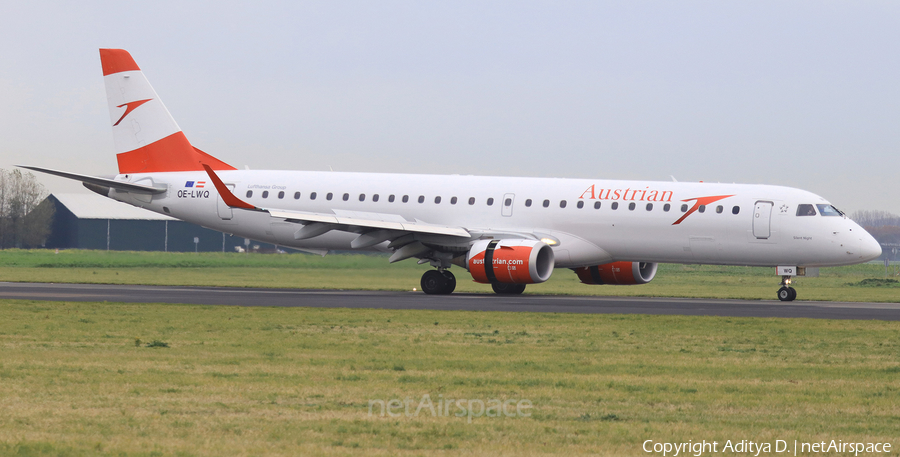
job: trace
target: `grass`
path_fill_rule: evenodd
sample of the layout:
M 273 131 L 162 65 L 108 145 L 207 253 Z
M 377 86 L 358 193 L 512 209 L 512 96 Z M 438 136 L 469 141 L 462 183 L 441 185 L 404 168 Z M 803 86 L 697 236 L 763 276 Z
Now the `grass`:
M 0 455 L 505 455 L 643 455 L 642 441 L 730 440 L 873 441 L 898 444 L 896 431 L 900 425 L 900 322 L 622 315 L 602 315 L 239 307 L 4 301 L 0 308 Z M 412 399 L 413 410 L 426 393 L 431 399 L 530 400 L 530 417 L 436 417 L 426 412 L 414 417 L 369 415 L 370 400 Z
M 306 254 L 274 255 L 224 253 L 183 253 L 88 251 L 7 250 L 0 252 L 0 279 L 7 281 L 252 287 L 387 290 L 411 290 L 418 287 L 421 275 L 428 267 L 409 260 L 390 265 L 383 255 L 330 255 L 324 258 Z M 570 295 L 647 296 L 753 299 L 774 299 L 780 279 L 770 268 L 681 265 L 663 264 L 651 284 L 636 286 L 589 286 L 580 283 L 574 273 L 565 269 L 557 269 L 547 283 L 528 286 L 527 293 Z M 894 288 L 870 279 L 885 279 L 884 265 L 864 264 L 849 267 L 823 268 L 818 278 L 796 278 L 794 284 L 798 291 L 800 300 L 900 302 L 900 296 Z M 458 292 L 490 293 L 490 287 L 473 282 L 465 270 L 455 267 Z

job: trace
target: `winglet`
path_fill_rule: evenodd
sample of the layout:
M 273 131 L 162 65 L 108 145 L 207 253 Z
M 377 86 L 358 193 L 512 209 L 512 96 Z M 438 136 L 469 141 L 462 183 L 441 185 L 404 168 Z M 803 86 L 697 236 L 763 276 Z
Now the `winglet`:
M 230 207 L 256 210 L 260 209 L 243 201 L 235 196 L 214 172 L 211 167 L 204 163 L 201 164 L 213 182 L 217 190 L 223 201 Z

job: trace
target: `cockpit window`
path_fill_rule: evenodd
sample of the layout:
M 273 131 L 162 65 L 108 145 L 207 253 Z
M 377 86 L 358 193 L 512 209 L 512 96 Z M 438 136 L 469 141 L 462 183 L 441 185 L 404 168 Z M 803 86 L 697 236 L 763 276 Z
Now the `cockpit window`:
M 818 208 L 819 212 L 822 216 L 841 216 L 844 214 L 833 206 L 828 204 L 817 204 L 816 207 Z
M 796 216 L 815 216 L 816 212 L 812 204 L 799 204 L 798 206 Z

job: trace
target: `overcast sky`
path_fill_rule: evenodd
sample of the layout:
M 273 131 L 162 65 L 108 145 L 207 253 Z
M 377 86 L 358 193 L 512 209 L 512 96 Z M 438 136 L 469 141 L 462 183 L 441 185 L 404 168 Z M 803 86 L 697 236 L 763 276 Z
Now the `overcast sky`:
M 98 53 L 102 46 L 129 50 L 193 145 L 241 168 L 473 174 L 598 178 L 763 183 L 798 187 L 818 193 L 846 211 L 869 209 L 900 211 L 900 2 L 775 1 L 467 2 L 216 1 L 80 2 L 0 2 L 0 169 L 20 163 L 98 175 L 115 175 L 116 165 Z M 56 177 L 38 177 L 52 191 L 73 191 L 81 188 Z

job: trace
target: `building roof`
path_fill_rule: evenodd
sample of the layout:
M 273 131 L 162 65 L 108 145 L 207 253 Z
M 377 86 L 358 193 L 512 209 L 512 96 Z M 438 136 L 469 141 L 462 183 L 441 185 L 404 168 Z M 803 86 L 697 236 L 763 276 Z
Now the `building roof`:
M 156 213 L 92 193 L 55 193 L 50 195 L 80 219 L 109 219 L 132 220 L 178 220 L 174 218 Z

